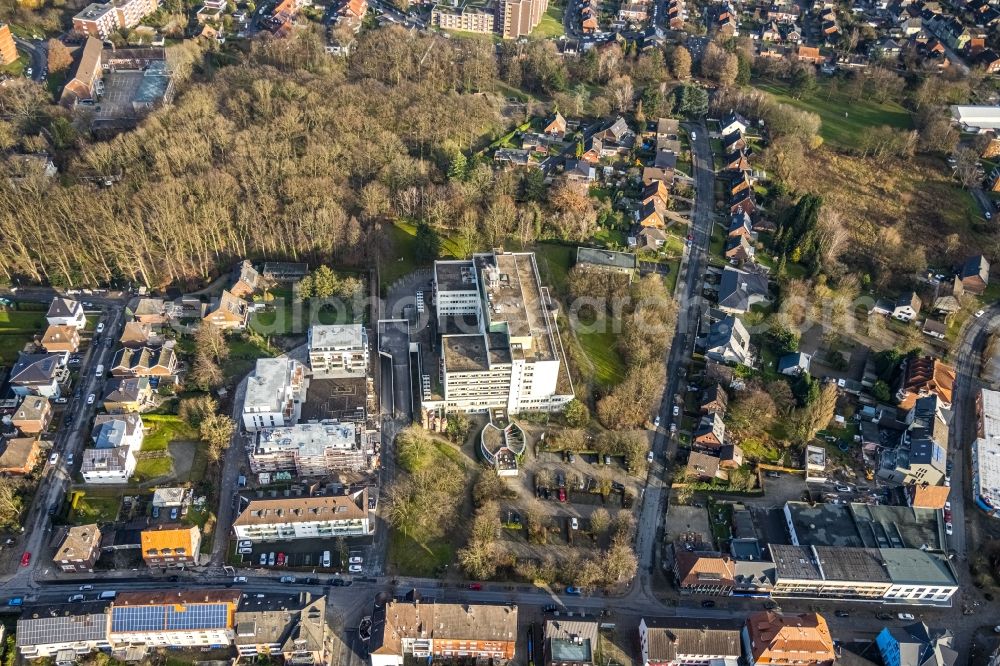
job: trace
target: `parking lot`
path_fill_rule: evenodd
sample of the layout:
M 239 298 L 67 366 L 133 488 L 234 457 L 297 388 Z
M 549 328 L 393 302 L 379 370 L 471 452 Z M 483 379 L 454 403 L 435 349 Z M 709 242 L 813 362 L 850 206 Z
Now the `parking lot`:
M 245 550 L 248 543 L 250 552 L 237 553 L 242 559 L 242 566 L 257 568 L 262 566 L 280 571 L 287 569 L 291 572 L 304 570 L 327 573 L 350 573 L 361 575 L 367 572 L 371 539 L 344 539 L 343 550 L 337 549 L 341 544 L 339 539 L 308 539 L 267 543 L 237 542 L 237 550 Z M 324 553 L 329 553 L 329 566 L 324 566 Z M 359 571 L 349 572 L 353 561 L 355 566 L 361 566 Z

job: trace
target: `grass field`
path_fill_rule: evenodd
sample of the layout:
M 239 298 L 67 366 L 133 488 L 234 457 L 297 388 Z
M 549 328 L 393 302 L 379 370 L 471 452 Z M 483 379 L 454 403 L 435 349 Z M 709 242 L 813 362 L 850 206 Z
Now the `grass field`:
M 11 365 L 16 361 L 18 354 L 27 343 L 31 342 L 36 334 L 41 334 L 47 326 L 45 311 L 26 311 L 4 310 L 0 312 L 0 364 Z
M 389 558 L 398 574 L 426 577 L 434 577 L 439 569 L 454 562 L 454 547 L 448 542 L 447 537 L 441 539 L 425 540 L 419 535 L 407 535 L 395 530 L 391 533 L 389 545 Z
M 419 264 L 415 261 L 416 233 L 416 224 L 404 221 L 397 221 L 389 230 L 393 248 L 393 256 L 384 260 L 380 265 L 380 283 L 386 287 L 401 277 L 412 272 L 421 266 L 430 264 Z M 460 252 L 454 241 L 446 236 L 441 236 L 440 259 L 464 257 L 464 253 Z
M 531 37 L 540 38 L 556 38 L 564 34 L 564 8 L 551 3 L 539 23 L 531 33 Z
M 157 458 L 146 458 L 138 460 L 136 466 L 133 478 L 136 482 L 142 482 L 159 477 L 171 475 L 173 468 L 172 459 L 168 456 Z
M 121 503 L 121 497 L 118 495 L 102 496 L 86 494 L 81 491 L 74 491 L 77 495 L 75 506 L 70 509 L 69 522 L 76 525 L 88 524 L 98 522 L 110 522 L 117 519 Z
M 787 86 L 782 84 L 757 82 L 753 86 L 771 94 L 782 102 L 803 110 L 818 114 L 822 120 L 820 134 L 826 143 L 837 149 L 850 149 L 856 146 L 857 138 L 864 129 L 868 127 L 887 125 L 895 128 L 908 129 L 912 127 L 912 121 L 909 113 L 901 106 L 892 102 L 883 104 L 872 101 L 855 100 L 840 92 L 834 92 L 828 95 L 821 89 L 815 93 L 796 99 L 790 96 Z
M 312 301 L 295 301 L 290 289 L 272 290 L 274 297 L 269 309 L 257 312 L 252 315 L 248 325 L 251 330 L 262 336 L 279 335 L 305 335 L 311 325 L 316 323 L 326 325 L 351 323 L 356 320 L 351 301 L 342 301 L 335 307 L 319 308 L 319 304 Z
M 17 59 L 5 66 L 0 66 L 0 74 L 7 74 L 11 76 L 22 76 L 26 67 L 28 66 L 28 58 L 21 54 Z
M 241 378 L 253 368 L 258 358 L 274 356 L 273 351 L 263 346 L 264 342 L 257 342 L 253 340 L 247 340 L 237 337 L 231 337 L 229 341 L 230 355 L 223 365 L 223 371 L 227 378 Z
M 198 441 L 199 435 L 191 426 L 176 415 L 143 414 L 143 426 L 148 429 L 143 441 L 142 451 L 165 451 L 169 442 L 174 441 Z
M 611 331 L 588 333 L 578 333 L 577 336 L 584 351 L 594 367 L 595 373 L 594 377 L 597 382 L 608 387 L 614 386 L 623 380 L 626 369 L 625 364 L 616 348 L 617 338 L 615 333 Z

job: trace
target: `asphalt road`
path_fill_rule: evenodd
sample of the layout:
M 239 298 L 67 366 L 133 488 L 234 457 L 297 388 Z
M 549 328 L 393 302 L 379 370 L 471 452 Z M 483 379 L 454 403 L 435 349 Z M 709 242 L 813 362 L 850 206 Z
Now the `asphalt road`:
M 35 81 L 41 81 L 43 74 L 47 68 L 47 48 L 44 41 L 29 41 L 15 36 L 14 40 L 18 48 L 28 54 L 32 70 L 32 74 L 31 78 Z

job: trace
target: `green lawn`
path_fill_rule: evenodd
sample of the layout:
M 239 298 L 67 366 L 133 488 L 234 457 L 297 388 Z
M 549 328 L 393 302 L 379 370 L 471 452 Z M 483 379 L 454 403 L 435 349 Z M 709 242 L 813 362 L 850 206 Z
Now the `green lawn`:
M 111 522 L 117 519 L 121 503 L 120 495 L 102 496 L 88 494 L 81 491 L 74 491 L 75 501 L 70 509 L 69 522 L 75 525 L 80 525 L 92 523 Z
M 251 316 L 248 326 L 250 330 L 262 336 L 279 335 L 305 335 L 311 324 L 340 324 L 353 323 L 356 319 L 352 302 L 348 300 L 340 301 L 339 307 L 331 307 L 316 309 L 320 306 L 312 301 L 296 301 L 290 289 L 272 290 L 274 300 L 269 303 L 269 309 L 257 312 Z
M 172 459 L 168 456 L 157 458 L 146 458 L 138 460 L 133 478 L 137 482 L 142 482 L 159 477 L 170 475 L 173 470 Z
M 24 71 L 28 64 L 28 58 L 21 54 L 15 61 L 7 65 L 0 67 L 0 74 L 7 74 L 13 77 L 22 76 Z
M 28 331 L 42 333 L 47 326 L 47 322 L 44 311 L 24 311 L 4 310 L 0 312 L 0 333 L 9 332 L 17 332 Z
M 402 575 L 426 577 L 432 577 L 440 574 L 440 569 L 454 563 L 454 549 L 447 537 L 431 540 L 425 540 L 419 535 L 405 535 L 399 531 L 395 530 L 390 534 L 389 551 L 389 559 L 396 573 Z
M 625 364 L 616 348 L 617 335 L 611 331 L 588 333 L 578 333 L 577 336 L 585 353 L 593 365 L 595 372 L 595 380 L 602 385 L 610 387 L 615 385 L 623 380 L 626 369 Z
M 142 446 L 142 451 L 165 451 L 170 441 L 199 441 L 199 435 L 191 426 L 176 415 L 168 414 L 143 414 L 143 425 L 147 430 Z
M 549 4 L 548 8 L 539 23 L 531 33 L 531 37 L 542 38 L 556 38 L 564 34 L 564 7 L 553 4 Z
M 857 138 L 866 127 L 886 125 L 896 128 L 905 129 L 912 128 L 911 115 L 901 106 L 891 102 L 883 104 L 877 102 L 850 99 L 846 94 L 838 92 L 827 95 L 821 90 L 797 100 L 789 95 L 787 86 L 783 84 L 756 82 L 754 86 L 773 95 L 780 101 L 801 109 L 818 114 L 822 120 L 820 134 L 826 143 L 835 148 L 848 149 L 856 147 Z
M 543 243 L 534 248 L 539 269 L 543 283 L 553 288 L 558 295 L 565 295 L 567 287 L 567 275 L 575 259 L 576 248 L 571 246 L 552 243 Z
M 230 356 L 223 364 L 223 371 L 227 378 L 241 378 L 252 370 L 258 358 L 270 357 L 274 356 L 273 351 L 263 346 L 263 342 L 252 339 L 244 339 L 240 337 L 230 337 L 229 342 Z
M 393 248 L 392 256 L 383 260 L 380 265 L 380 281 L 383 287 L 387 287 L 399 278 L 412 272 L 418 267 L 431 264 L 420 264 L 415 260 L 416 232 L 416 224 L 405 221 L 397 221 L 389 230 Z M 446 236 L 441 236 L 440 258 L 444 259 L 449 258 L 464 258 L 465 253 L 461 251 L 454 240 Z

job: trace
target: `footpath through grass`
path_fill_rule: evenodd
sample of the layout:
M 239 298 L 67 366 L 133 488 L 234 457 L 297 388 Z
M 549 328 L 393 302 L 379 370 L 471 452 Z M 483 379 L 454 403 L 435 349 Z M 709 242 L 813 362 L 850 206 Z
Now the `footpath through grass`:
M 900 129 L 912 129 L 912 120 L 908 110 L 893 102 L 881 103 L 874 101 L 857 100 L 843 92 L 830 90 L 822 83 L 817 91 L 797 99 L 791 96 L 787 84 L 771 82 L 754 82 L 754 87 L 771 94 L 779 101 L 820 116 L 822 121 L 820 133 L 825 142 L 835 148 L 843 150 L 855 148 L 861 132 L 866 128 L 886 125 Z

